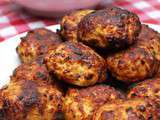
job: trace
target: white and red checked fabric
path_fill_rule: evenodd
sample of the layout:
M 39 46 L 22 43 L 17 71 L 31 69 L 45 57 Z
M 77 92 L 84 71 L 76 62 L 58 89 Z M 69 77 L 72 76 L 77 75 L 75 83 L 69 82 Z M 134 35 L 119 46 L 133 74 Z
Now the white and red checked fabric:
M 43 18 L 39 18 L 32 16 L 28 14 L 24 11 L 20 10 L 20 8 L 7 0 L 0 0 L 0 42 L 5 40 L 13 36 L 18 34 L 35 28 L 48 26 L 51 25 L 57 24 L 56 20 L 52 19 Z M 139 16 L 141 21 L 147 23 L 155 24 L 160 25 L 160 0 L 115 0 L 111 2 L 113 3 L 111 4 L 122 7 L 134 12 Z

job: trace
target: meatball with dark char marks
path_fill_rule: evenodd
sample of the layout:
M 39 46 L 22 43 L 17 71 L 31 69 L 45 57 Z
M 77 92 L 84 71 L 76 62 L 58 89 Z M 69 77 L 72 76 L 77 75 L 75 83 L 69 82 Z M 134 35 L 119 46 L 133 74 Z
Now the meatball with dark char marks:
M 65 90 L 64 85 L 64 83 L 60 83 L 62 82 L 58 80 L 54 77 L 50 75 L 48 70 L 47 70 L 46 66 L 43 62 L 44 60 L 44 56 L 40 56 L 34 61 L 26 63 L 23 63 L 15 69 L 12 76 L 11 77 L 12 80 L 21 81 L 23 79 L 28 80 L 41 81 L 45 81 L 52 85 L 54 87 L 61 91 L 64 95 Z
M 0 90 L 0 120 L 57 120 L 57 113 L 59 113 L 61 112 L 62 100 L 63 99 L 62 96 L 61 92 L 55 88 L 46 81 L 26 80 L 22 79 L 19 81 L 15 80 L 11 80 L 11 82 L 7 86 Z
M 49 51 L 47 55 L 46 54 L 45 62 L 50 72 L 59 78 L 71 84 L 81 86 L 87 86 L 92 85 L 98 82 L 103 82 L 106 78 L 106 65 L 105 60 L 90 48 L 86 46 L 81 43 L 73 42 L 66 42 L 59 45 L 54 49 Z
M 124 94 L 117 90 L 112 87 L 111 87 L 107 85 L 96 85 L 94 86 L 90 86 L 92 87 L 77 89 L 79 88 L 73 88 L 69 89 L 64 99 L 63 104 L 62 111 L 64 112 L 65 118 L 67 120 L 92 120 L 93 112 L 101 106 L 106 103 L 112 102 L 113 101 L 117 99 L 123 99 L 125 98 Z
M 26 36 L 26 37 L 21 38 L 21 41 L 18 47 L 17 48 L 17 53 L 19 54 L 21 61 L 25 63 L 28 62 L 29 62 L 37 58 L 38 56 L 43 55 L 51 48 L 61 43 L 62 41 L 59 36 L 55 33 L 47 29 L 43 28 L 38 28 L 40 29 L 37 29 L 29 31 L 27 35 Z
M 151 78 L 153 79 L 148 79 L 137 84 L 132 85 L 132 89 L 131 87 L 129 94 L 128 92 L 128 98 L 143 98 L 150 99 L 156 102 L 160 107 L 160 78 Z
M 39 57 L 35 60 L 36 61 L 21 64 L 21 65 L 16 68 L 13 73 L 12 78 L 14 78 L 14 80 L 19 80 L 23 79 L 32 80 L 42 80 L 42 81 L 44 80 L 49 82 L 50 80 L 51 82 L 51 78 L 48 71 L 46 67 L 43 63 L 43 58 L 44 60 L 43 56 Z
M 142 24 L 142 30 L 138 37 L 137 43 L 136 43 L 138 47 L 143 48 L 149 50 L 154 57 L 159 61 L 160 61 L 160 51 L 159 53 L 160 49 L 160 34 L 156 31 L 148 27 L 148 25 Z
M 78 26 L 78 40 L 92 47 L 100 49 L 121 49 L 127 46 L 131 45 L 136 42 L 136 37 L 138 37 L 138 35 L 141 29 L 141 24 L 137 15 L 133 13 L 123 9 L 116 7 L 107 7 L 106 9 L 100 10 L 94 12 L 89 14 L 82 19 Z
M 127 83 L 130 83 L 143 80 L 147 78 L 150 78 L 157 74 L 160 66 L 160 40 L 159 33 L 156 32 L 152 29 L 145 25 L 142 25 L 142 30 L 138 38 L 137 37 L 137 42 L 132 46 L 129 49 L 121 51 L 120 52 L 109 55 L 106 59 L 107 64 L 108 68 L 114 77 L 115 77 L 119 80 L 123 81 Z
M 77 42 L 77 33 L 78 25 L 82 18 L 88 14 L 94 11 L 95 10 L 91 10 L 87 9 L 86 10 L 82 10 L 74 11 L 63 17 L 60 24 L 61 26 L 61 28 L 59 32 L 63 39 L 71 41 Z
M 116 101 L 112 103 L 107 103 L 103 105 L 97 110 L 95 112 L 92 120 L 158 120 L 160 119 L 157 114 L 157 110 L 153 103 L 150 101 L 149 101 L 142 99 L 131 99 L 133 100 L 117 101 Z
M 123 51 L 114 55 L 107 57 L 107 65 L 113 76 L 117 78 L 117 79 L 127 83 L 131 83 L 133 82 L 140 81 L 146 78 L 153 77 L 156 73 L 159 67 L 159 61 L 154 58 L 148 51 L 142 48 L 136 47 L 134 48 L 132 48 L 126 51 Z

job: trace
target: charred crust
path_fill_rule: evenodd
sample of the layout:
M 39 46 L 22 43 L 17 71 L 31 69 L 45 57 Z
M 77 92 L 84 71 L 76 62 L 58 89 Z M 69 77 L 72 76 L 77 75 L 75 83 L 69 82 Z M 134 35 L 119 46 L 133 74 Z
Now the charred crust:
M 37 72 L 36 75 L 38 79 L 47 80 L 48 79 L 48 75 L 47 77 L 44 73 L 40 72 Z
M 47 54 L 46 53 L 47 51 L 52 48 L 61 43 L 62 41 L 59 35 L 47 29 L 43 28 L 40 28 L 33 30 L 29 32 L 28 33 L 24 39 L 26 40 L 21 40 L 20 44 L 17 48 L 17 52 L 19 55 L 23 63 L 24 62 L 29 62 L 34 60 L 41 55 Z
M 39 93 L 37 89 L 38 86 L 37 85 L 34 81 L 29 80 L 27 81 L 26 81 L 24 85 L 22 87 L 22 91 L 18 98 L 19 98 L 19 99 L 23 104 L 26 108 L 26 109 L 38 103 L 39 99 Z
M 145 112 L 146 109 L 144 105 L 140 105 L 136 107 L 138 108 L 137 109 L 141 112 Z
M 115 48 L 119 50 L 120 49 L 124 49 L 127 45 L 127 47 L 135 43 L 136 39 L 138 36 L 141 30 L 141 24 L 139 19 L 137 15 L 133 13 L 123 9 L 115 7 L 108 7 L 105 9 L 96 11 L 89 14 L 82 19 L 78 26 L 78 40 L 94 48 L 95 49 L 115 49 Z
M 104 84 L 100 84 L 102 85 L 97 85 L 85 88 L 71 88 L 68 90 L 66 95 L 64 99 L 63 107 L 63 111 L 65 115 L 66 118 L 74 119 L 78 119 L 79 117 L 74 113 L 78 113 L 81 114 L 81 119 L 88 119 L 92 118 L 93 114 L 99 107 L 104 105 L 106 103 L 111 103 L 115 101 L 116 100 L 123 99 L 118 96 L 124 95 L 122 93 L 112 87 L 108 86 Z M 113 114 L 111 113 L 107 113 L 103 116 L 104 118 L 107 116 L 115 116 L 110 114 Z M 86 108 L 90 108 L 91 109 L 90 111 L 86 113 Z M 78 108 L 78 110 L 73 108 L 72 105 L 75 105 L 75 108 Z M 65 101 L 69 100 L 70 102 L 68 103 Z M 67 113 L 69 112 L 67 111 L 73 111 L 71 112 Z M 113 113 L 114 115 L 114 112 Z
M 49 51 L 45 58 L 45 62 L 50 73 L 55 75 L 58 78 L 71 84 L 77 85 L 80 86 L 86 86 L 95 84 L 97 82 L 101 82 L 105 80 L 106 78 L 106 64 L 104 59 L 100 56 L 93 50 L 87 46 L 81 43 L 68 41 L 61 44 L 54 49 Z M 78 70 L 82 72 L 81 73 L 77 73 Z M 69 64 L 69 70 L 67 67 Z M 62 69 L 62 66 L 66 67 Z M 75 65 L 76 67 L 77 65 L 77 69 L 75 69 Z M 82 71 L 82 69 L 85 69 L 85 71 Z M 72 69 L 72 65 L 73 67 L 74 69 Z M 95 74 L 98 73 L 98 75 Z
M 110 119 L 114 119 L 114 111 L 103 111 L 101 115 L 102 120 L 105 120 L 109 118 Z

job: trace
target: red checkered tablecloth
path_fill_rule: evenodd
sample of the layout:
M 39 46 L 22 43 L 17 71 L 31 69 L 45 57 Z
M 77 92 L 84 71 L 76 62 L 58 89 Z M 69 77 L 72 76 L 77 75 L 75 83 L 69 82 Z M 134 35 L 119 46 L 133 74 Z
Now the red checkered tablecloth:
M 0 41 L 3 41 L 13 36 L 18 34 L 35 28 L 48 26 L 51 25 L 57 24 L 54 19 L 40 18 L 32 16 L 28 14 L 17 6 L 7 0 L 0 0 Z M 138 14 L 142 22 L 155 24 L 159 25 L 160 23 L 160 0 L 116 0 L 111 4 L 125 8 Z

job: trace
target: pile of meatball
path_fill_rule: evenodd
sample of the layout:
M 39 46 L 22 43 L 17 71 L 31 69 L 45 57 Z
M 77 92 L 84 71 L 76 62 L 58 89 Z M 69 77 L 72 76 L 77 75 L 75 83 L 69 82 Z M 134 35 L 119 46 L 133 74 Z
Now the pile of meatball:
M 160 34 L 148 26 L 141 23 L 137 15 L 127 10 L 117 7 L 111 6 L 101 10 L 83 10 L 75 11 L 63 17 L 60 23 L 60 29 L 56 33 L 44 28 L 41 28 L 29 31 L 25 37 L 21 38 L 21 42 L 17 48 L 17 52 L 22 62 L 22 64 L 17 68 L 14 71 L 9 84 L 3 87 L 0 91 L 0 120 L 160 120 L 160 38 Z

